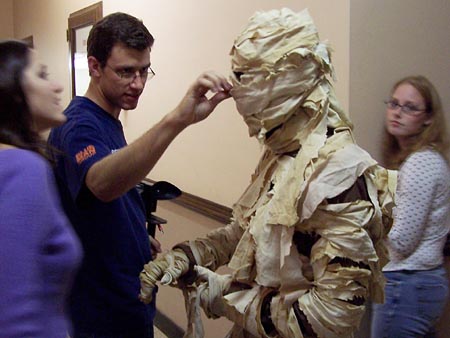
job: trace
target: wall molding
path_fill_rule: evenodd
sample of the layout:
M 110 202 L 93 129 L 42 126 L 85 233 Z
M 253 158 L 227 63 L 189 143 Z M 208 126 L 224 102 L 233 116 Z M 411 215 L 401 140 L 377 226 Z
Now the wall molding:
M 154 325 L 169 338 L 179 338 L 184 336 L 185 332 L 182 328 L 181 328 L 167 316 L 156 309 L 156 311 L 154 319 Z
M 230 208 L 214 202 L 189 193 L 182 191 L 182 194 L 178 197 L 170 201 L 186 208 L 215 220 L 224 224 L 228 224 L 230 220 L 232 213 L 232 209 Z M 143 182 L 151 185 L 157 181 L 151 179 L 145 178 Z

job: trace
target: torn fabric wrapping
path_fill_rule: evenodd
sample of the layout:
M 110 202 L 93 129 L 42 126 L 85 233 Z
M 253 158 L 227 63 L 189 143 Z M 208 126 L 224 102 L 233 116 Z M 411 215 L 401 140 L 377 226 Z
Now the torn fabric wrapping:
M 180 276 L 188 272 L 190 263 L 189 259 L 183 251 L 179 249 L 175 249 L 160 255 L 159 258 L 146 264 L 140 275 L 141 285 L 141 291 L 139 297 L 144 303 L 148 304 L 152 300 L 153 292 L 157 281 L 160 280 L 162 284 L 175 284 L 178 280 Z
M 232 94 L 239 112 L 248 126 L 250 136 L 255 136 L 264 146 L 264 152 L 248 187 L 233 207 L 233 221 L 227 226 L 216 230 L 204 238 L 187 242 L 197 264 L 213 270 L 226 263 L 233 270 L 231 283 L 243 283 L 241 291 L 208 288 L 208 281 L 199 281 L 198 288 L 188 292 L 190 314 L 198 314 L 198 305 L 202 306 L 211 317 L 224 316 L 236 323 L 228 337 L 273 337 L 294 338 L 313 335 L 320 337 L 352 337 L 364 312 L 364 301 L 370 298 L 378 302 L 383 300 L 383 279 L 381 268 L 388 261 L 383 241 L 392 224 L 391 213 L 397 176 L 378 165 L 369 154 L 355 144 L 350 120 L 339 104 L 327 76 L 334 77 L 329 47 L 320 41 L 315 27 L 307 10 L 295 13 L 288 9 L 255 13 L 247 27 L 236 39 L 231 51 L 234 88 Z M 192 324 L 202 326 L 197 317 L 190 316 L 187 337 L 202 337 L 202 328 L 192 329 Z M 208 278 L 221 280 L 212 272 Z

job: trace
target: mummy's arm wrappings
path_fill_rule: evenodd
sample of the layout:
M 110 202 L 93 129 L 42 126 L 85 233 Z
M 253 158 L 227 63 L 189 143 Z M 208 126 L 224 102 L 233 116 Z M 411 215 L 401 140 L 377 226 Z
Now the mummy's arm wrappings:
M 140 275 L 141 285 L 141 291 L 139 297 L 144 303 L 149 303 L 152 299 L 153 291 L 157 283 L 177 285 L 179 281 L 181 285 L 191 284 L 195 279 L 195 273 L 193 269 L 194 265 L 198 265 L 207 267 L 212 270 L 216 270 L 219 267 L 228 263 L 243 232 L 243 230 L 234 222 L 226 226 L 213 231 L 208 234 L 205 239 L 199 239 L 192 241 L 181 243 L 175 246 L 173 250 L 167 252 L 145 265 L 143 270 Z
M 237 222 L 233 222 L 228 225 L 214 230 L 207 234 L 206 238 L 201 238 L 191 241 L 184 242 L 174 246 L 184 251 L 191 259 L 194 259 L 194 264 L 205 267 L 213 271 L 214 271 L 221 266 L 226 265 L 230 260 L 235 251 L 236 247 L 244 232 Z

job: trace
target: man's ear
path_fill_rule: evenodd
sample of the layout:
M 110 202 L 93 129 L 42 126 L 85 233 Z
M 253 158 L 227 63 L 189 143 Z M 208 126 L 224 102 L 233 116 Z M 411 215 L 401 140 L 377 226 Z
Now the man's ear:
M 93 56 L 89 56 L 87 60 L 88 60 L 89 75 L 92 77 L 97 77 L 101 76 L 102 73 L 101 72 L 102 68 L 100 62 Z
M 431 118 L 427 119 L 424 123 L 424 126 L 428 126 L 432 123 L 433 119 Z

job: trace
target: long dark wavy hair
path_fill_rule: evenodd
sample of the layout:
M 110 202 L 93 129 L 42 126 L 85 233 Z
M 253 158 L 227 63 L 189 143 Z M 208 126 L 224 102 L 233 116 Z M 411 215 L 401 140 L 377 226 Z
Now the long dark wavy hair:
M 33 120 L 22 85 L 23 74 L 30 62 L 30 47 L 25 43 L 21 41 L 11 40 L 0 41 L 0 143 L 11 145 L 16 147 L 33 151 L 45 156 L 45 147 L 44 142 L 37 131 L 33 127 Z
M 427 147 L 437 151 L 448 161 L 447 153 L 449 148 L 448 136 L 446 128 L 446 123 L 444 113 L 439 95 L 433 84 L 425 77 L 420 75 L 406 77 L 396 82 L 391 91 L 391 95 L 401 84 L 409 84 L 417 90 L 423 98 L 425 102 L 426 112 L 432 118 L 432 122 L 423 128 L 422 132 L 416 137 L 416 141 L 406 149 L 402 150 L 394 136 L 391 135 L 385 130 L 383 149 L 383 158 L 384 164 L 390 169 L 398 169 L 404 160 L 412 153 Z

